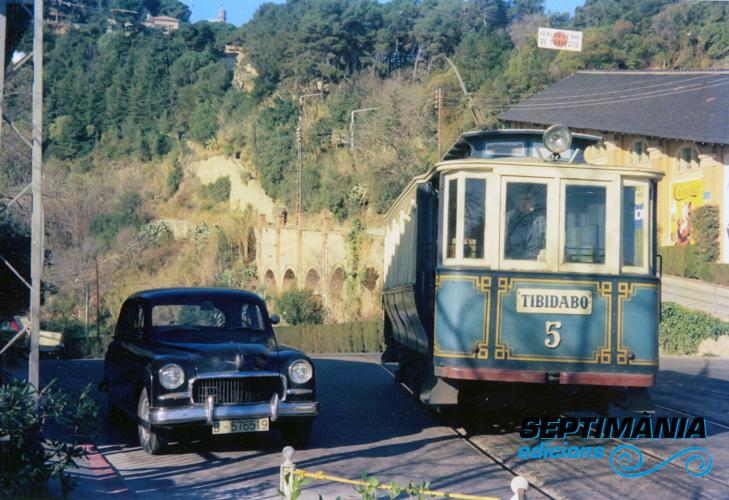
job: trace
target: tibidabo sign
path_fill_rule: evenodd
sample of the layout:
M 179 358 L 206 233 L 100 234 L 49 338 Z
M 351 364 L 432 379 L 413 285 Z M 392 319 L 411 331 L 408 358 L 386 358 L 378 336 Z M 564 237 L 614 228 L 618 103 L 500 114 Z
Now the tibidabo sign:
M 516 308 L 518 313 L 549 313 L 583 315 L 590 315 L 592 312 L 592 295 L 591 291 L 577 290 L 545 289 L 523 288 L 517 289 Z
M 544 28 L 540 27 L 538 31 L 538 47 L 551 49 L 573 51 L 580 52 L 582 49 L 582 32 L 558 29 Z

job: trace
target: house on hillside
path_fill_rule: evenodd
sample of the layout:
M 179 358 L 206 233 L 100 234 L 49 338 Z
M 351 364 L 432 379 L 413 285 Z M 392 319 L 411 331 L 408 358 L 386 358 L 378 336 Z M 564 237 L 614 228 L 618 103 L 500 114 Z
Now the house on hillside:
M 168 16 L 148 16 L 143 22 L 142 24 L 147 27 L 156 29 L 160 29 L 167 32 L 179 29 L 180 20 L 176 18 Z
M 721 221 L 721 251 L 719 261 L 729 264 L 729 71 L 579 71 L 542 92 L 514 106 L 499 115 L 499 120 L 518 127 L 542 127 L 560 122 L 575 131 L 603 135 L 604 145 L 584 153 L 589 162 L 658 168 L 666 174 L 657 189 L 658 215 L 658 244 L 664 246 L 688 243 L 687 224 L 691 211 L 705 204 L 719 206 Z

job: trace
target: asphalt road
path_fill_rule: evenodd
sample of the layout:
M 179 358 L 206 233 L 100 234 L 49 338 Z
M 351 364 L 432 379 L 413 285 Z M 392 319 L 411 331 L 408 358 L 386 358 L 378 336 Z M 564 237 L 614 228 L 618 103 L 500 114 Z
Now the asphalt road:
M 309 447 L 296 452 L 294 459 L 300 469 L 356 479 L 364 472 L 384 482 L 395 481 L 402 484 L 430 481 L 430 489 L 510 499 L 509 484 L 515 473 L 523 475 L 537 488 L 529 490 L 529 498 L 729 498 L 729 359 L 701 358 L 662 358 L 657 387 L 652 391 L 659 415 L 678 416 L 683 414 L 707 417 L 708 440 L 679 441 L 660 440 L 631 442 L 644 452 L 644 469 L 650 468 L 689 446 L 702 446 L 712 454 L 713 468 L 706 477 L 692 477 L 684 471 L 685 461 L 676 459 L 650 475 L 631 479 L 618 476 L 611 469 L 607 459 L 583 459 L 519 460 L 518 448 L 527 445 L 514 425 L 481 414 L 440 416 L 420 406 L 404 388 L 393 381 L 392 366 L 381 366 L 374 354 L 315 358 L 321 409 Z M 142 498 L 175 497 L 216 498 L 277 498 L 278 474 L 283 444 L 277 433 L 215 437 L 172 446 L 167 455 L 151 457 L 138 448 L 133 425 L 110 424 L 104 419 L 94 443 L 133 495 Z M 102 361 L 44 361 L 41 368 L 43 381 L 58 377 L 63 386 L 73 391 L 100 379 Z M 305 486 L 303 498 L 359 498 L 351 486 L 315 481 Z M 589 445 L 603 445 L 608 454 L 623 442 L 590 440 Z M 91 490 L 81 488 L 74 496 L 93 496 Z

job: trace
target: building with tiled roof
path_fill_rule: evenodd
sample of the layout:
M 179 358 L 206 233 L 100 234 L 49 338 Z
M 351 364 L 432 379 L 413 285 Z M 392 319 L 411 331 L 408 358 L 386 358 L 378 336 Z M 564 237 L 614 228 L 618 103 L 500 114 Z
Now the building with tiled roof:
M 666 175 L 658 187 L 658 245 L 679 244 L 687 240 L 679 237 L 677 229 L 689 212 L 704 204 L 719 206 L 721 217 L 721 261 L 729 264 L 729 71 L 579 71 L 542 92 L 511 107 L 498 116 L 501 121 L 520 127 L 540 127 L 561 123 L 577 131 L 601 135 L 605 138 L 603 147 L 591 152 L 589 158 L 593 163 L 645 166 L 661 169 Z

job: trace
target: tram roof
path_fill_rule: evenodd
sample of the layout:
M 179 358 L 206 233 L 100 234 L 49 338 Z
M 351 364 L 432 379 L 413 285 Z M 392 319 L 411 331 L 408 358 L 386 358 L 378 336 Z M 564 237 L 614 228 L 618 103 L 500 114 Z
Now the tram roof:
M 543 141 L 544 130 L 534 129 L 496 129 L 465 132 L 459 138 L 443 156 L 442 161 L 473 158 L 488 159 L 521 157 L 526 158 L 545 159 L 551 155 L 544 146 Z M 582 151 L 588 146 L 596 144 L 602 141 L 601 136 L 578 133 L 572 133 L 572 146 L 562 157 L 562 162 L 575 162 L 571 155 L 577 150 Z M 584 163 L 581 154 L 576 163 Z

